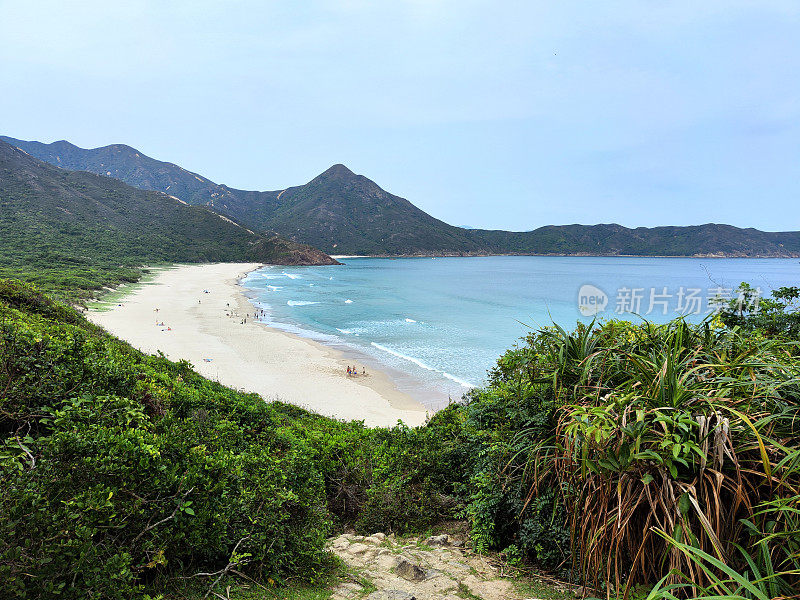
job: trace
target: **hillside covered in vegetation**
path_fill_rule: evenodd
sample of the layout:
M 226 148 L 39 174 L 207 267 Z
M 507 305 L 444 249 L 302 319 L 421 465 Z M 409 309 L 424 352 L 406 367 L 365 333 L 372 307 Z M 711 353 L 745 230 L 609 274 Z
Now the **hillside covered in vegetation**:
M 152 159 L 134 148 L 119 144 L 86 150 L 64 141 L 45 144 L 0 136 L 4 140 L 43 160 L 66 169 L 86 171 L 119 179 L 137 188 L 160 191 L 174 196 L 189 204 L 207 206 L 257 231 L 274 231 L 297 242 L 311 244 L 331 254 L 397 255 L 529 254 L 535 255 L 729 256 L 800 257 L 800 232 L 767 232 L 712 223 L 694 226 L 669 226 L 631 229 L 615 224 L 583 225 L 547 225 L 531 231 L 514 232 L 497 230 L 467 229 L 450 225 L 426 213 L 407 200 L 389 193 L 368 178 L 354 173 L 342 164 L 335 165 L 305 184 L 276 191 L 248 191 L 217 184 L 204 177 L 173 164 Z
M 86 296 L 100 286 L 135 280 L 140 265 L 170 262 L 202 262 L 217 261 L 270 262 L 280 264 L 336 264 L 333 259 L 313 248 L 275 236 L 256 233 L 204 207 L 189 206 L 163 193 L 138 190 L 112 178 L 55 168 L 0 140 L 0 275 L 21 277 L 73 296 Z
M 678 321 L 664 325 L 611 322 L 566 332 L 554 326 L 534 333 L 499 359 L 488 383 L 417 428 L 368 429 L 358 422 L 344 423 L 222 387 L 197 375 L 188 364 L 142 354 L 87 322 L 79 313 L 16 281 L 0 281 L 0 553 L 0 597 L 38 599 L 179 597 L 187 578 L 206 589 L 222 571 L 259 583 L 320 580 L 331 567 L 323 546 L 326 536 L 347 526 L 363 533 L 423 531 L 442 519 L 466 518 L 475 549 L 497 549 L 514 565 L 535 565 L 615 598 L 650 592 L 650 597 L 777 598 L 790 596 L 800 587 L 800 364 L 796 342 L 798 288 L 781 289 L 759 314 L 741 314 L 734 307 L 700 326 Z

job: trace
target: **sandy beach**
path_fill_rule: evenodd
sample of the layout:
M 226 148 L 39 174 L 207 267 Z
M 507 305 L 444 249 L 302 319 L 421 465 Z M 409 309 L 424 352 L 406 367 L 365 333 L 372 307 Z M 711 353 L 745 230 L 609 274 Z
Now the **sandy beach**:
M 229 387 L 257 393 L 267 400 L 279 400 L 297 405 L 327 416 L 348 420 L 363 420 L 369 426 L 390 426 L 401 420 L 412 427 L 423 423 L 427 413 L 423 405 L 397 389 L 391 379 L 383 373 L 370 369 L 365 376 L 348 377 L 346 367 L 355 363 L 341 352 L 307 339 L 268 327 L 252 318 L 255 310 L 236 283 L 242 276 L 261 265 L 238 263 L 222 263 L 206 265 L 181 265 L 160 272 L 152 280 L 137 287 L 110 307 L 100 304 L 88 312 L 88 318 L 147 354 L 161 351 L 172 360 L 187 359 L 198 372 Z

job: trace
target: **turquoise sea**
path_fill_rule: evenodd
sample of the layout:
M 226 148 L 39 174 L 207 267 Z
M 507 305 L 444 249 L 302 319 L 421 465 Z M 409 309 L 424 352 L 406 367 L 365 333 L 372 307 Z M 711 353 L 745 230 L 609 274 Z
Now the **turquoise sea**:
M 339 348 L 368 368 L 378 368 L 392 374 L 399 386 L 434 409 L 460 396 L 471 386 L 481 385 L 497 358 L 533 328 L 556 322 L 569 329 L 579 320 L 589 321 L 594 317 L 581 314 L 579 303 L 588 312 L 607 304 L 597 318 L 641 319 L 630 311 L 654 321 L 664 321 L 682 312 L 695 321 L 708 314 L 710 298 L 736 295 L 731 291 L 744 281 L 765 291 L 800 282 L 800 259 L 721 259 L 602 257 L 473 257 L 465 258 L 345 258 L 343 267 L 265 267 L 249 274 L 242 282 L 248 293 L 266 312 L 265 323 Z

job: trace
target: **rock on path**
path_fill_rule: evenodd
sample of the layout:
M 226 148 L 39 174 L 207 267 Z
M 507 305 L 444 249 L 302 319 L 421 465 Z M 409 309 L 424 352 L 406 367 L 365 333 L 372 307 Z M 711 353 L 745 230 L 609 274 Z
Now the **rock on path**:
M 400 543 L 393 537 L 379 533 L 367 537 L 345 534 L 329 541 L 329 549 L 353 569 L 375 586 L 375 591 L 353 582 L 344 583 L 335 589 L 332 600 L 461 600 L 468 598 L 486 600 L 524 600 L 510 580 L 502 578 L 496 568 L 482 557 L 451 543 L 447 535 L 435 536 L 424 540 L 410 539 Z

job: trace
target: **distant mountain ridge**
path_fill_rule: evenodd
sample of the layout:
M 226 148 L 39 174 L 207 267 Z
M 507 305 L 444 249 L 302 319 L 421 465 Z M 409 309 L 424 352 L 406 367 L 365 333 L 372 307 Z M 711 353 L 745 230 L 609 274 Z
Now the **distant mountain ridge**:
M 630 229 L 617 224 L 544 226 L 532 231 L 518 232 L 462 228 L 450 225 L 426 213 L 407 200 L 385 191 L 372 181 L 340 164 L 335 165 L 305 184 L 278 191 L 247 191 L 220 185 L 171 163 L 157 161 L 128 146 L 116 145 L 86 150 L 64 141 L 47 144 L 0 137 L 38 158 L 67 169 L 83 170 L 120 179 L 135 187 L 160 191 L 193 205 L 205 205 L 255 230 L 276 232 L 298 242 L 311 244 L 330 254 L 359 254 L 383 256 L 410 255 L 472 255 L 491 254 L 689 256 L 800 257 L 800 232 L 766 232 L 718 224 Z
M 189 204 L 213 206 L 214 202 L 224 204 L 230 198 L 235 202 L 232 192 L 197 174 L 186 170 L 176 164 L 153 159 L 124 144 L 115 144 L 93 149 L 83 149 L 64 140 L 46 144 L 40 142 L 19 140 L 1 135 L 0 140 L 19 148 L 36 158 L 67 170 L 84 171 L 117 179 L 139 189 L 159 191 L 177 198 Z
M 270 262 L 286 264 L 336 264 L 334 260 L 316 249 L 271 235 L 257 233 L 205 207 L 191 206 L 159 192 L 136 189 L 118 180 L 85 172 L 58 169 L 0 140 L 0 262 L 4 268 L 17 267 L 68 265 L 85 265 L 90 268 L 113 268 L 161 262 L 200 262 L 215 261 Z

